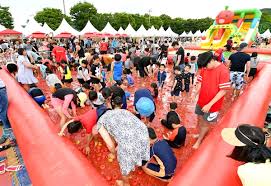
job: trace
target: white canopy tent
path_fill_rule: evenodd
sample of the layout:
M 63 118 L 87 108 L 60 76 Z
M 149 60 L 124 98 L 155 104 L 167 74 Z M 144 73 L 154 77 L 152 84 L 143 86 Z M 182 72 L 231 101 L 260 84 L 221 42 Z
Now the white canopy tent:
M 262 37 L 267 38 L 271 37 L 271 33 L 269 29 L 267 30 L 262 34 L 261 35 Z
M 42 33 L 43 31 L 46 35 L 47 34 L 55 32 L 50 28 L 46 22 L 45 22 L 42 28 Z
M 166 31 L 167 36 L 170 37 L 178 37 L 178 34 L 174 33 L 171 28 L 172 27 L 168 27 L 168 29 Z
M 68 32 L 72 34 L 73 35 L 79 35 L 79 32 L 69 25 L 67 21 L 63 18 L 63 19 L 59 27 L 54 31 L 54 35 L 56 35 L 64 32 Z
M 90 21 L 88 21 L 84 28 L 82 30 L 79 34 L 82 35 L 88 32 L 92 33 L 97 32 L 99 32 L 92 24 Z
M 187 37 L 193 37 L 194 36 L 191 30 L 187 35 Z
M 139 29 L 137 31 L 135 36 L 138 37 L 146 37 L 148 34 L 147 30 L 145 29 L 144 25 L 141 25 Z
M 157 34 L 159 34 L 157 29 L 153 26 L 149 29 L 148 28 L 147 35 L 149 37 L 155 37 L 159 35 Z
M 158 36 L 163 37 L 167 36 L 166 35 L 166 32 L 164 28 L 162 27 L 164 26 L 161 26 L 158 31 Z
M 187 37 L 187 33 L 185 31 L 179 36 L 182 37 Z
M 108 22 L 104 28 L 101 32 L 102 33 L 106 33 L 113 34 L 113 35 L 117 34 L 117 31 L 113 28 L 109 22 Z
M 125 34 L 130 35 L 128 36 L 134 37 L 136 35 L 136 31 L 134 29 L 131 25 L 132 24 L 128 24 L 127 28 L 125 30 Z
M 7 29 L 2 25 L 0 23 L 0 31 Z
M 43 28 L 40 24 L 36 22 L 34 18 L 33 17 L 29 19 L 29 21 L 23 30 L 23 34 L 27 36 L 32 34 L 34 32 L 43 32 Z
M 201 35 L 201 36 L 205 36 L 206 34 L 206 30 L 204 30 Z
M 123 28 L 121 26 L 117 32 L 119 34 L 125 34 L 125 32 Z
M 199 30 L 198 30 L 194 33 L 194 37 L 201 37 L 202 35 L 201 31 Z

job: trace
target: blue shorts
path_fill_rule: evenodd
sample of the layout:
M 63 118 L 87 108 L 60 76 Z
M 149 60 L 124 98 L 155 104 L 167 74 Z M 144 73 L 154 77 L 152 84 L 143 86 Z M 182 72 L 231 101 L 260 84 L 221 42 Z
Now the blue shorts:
M 45 103 L 46 98 L 43 94 L 43 96 L 38 96 L 33 98 L 36 102 L 37 103 L 41 106 Z

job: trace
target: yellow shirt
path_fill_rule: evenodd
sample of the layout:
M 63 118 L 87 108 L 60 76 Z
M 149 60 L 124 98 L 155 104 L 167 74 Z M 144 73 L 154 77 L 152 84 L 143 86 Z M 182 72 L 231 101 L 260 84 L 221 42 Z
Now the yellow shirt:
M 70 68 L 67 66 L 65 68 L 66 70 L 66 74 L 64 76 L 66 81 L 67 80 L 72 79 L 72 76 Z
M 238 167 L 238 171 L 237 172 L 242 182 L 243 186 L 271 186 L 270 176 L 271 174 L 271 165 L 270 161 L 265 162 L 267 163 L 258 163 L 260 164 L 252 163 L 247 163 Z

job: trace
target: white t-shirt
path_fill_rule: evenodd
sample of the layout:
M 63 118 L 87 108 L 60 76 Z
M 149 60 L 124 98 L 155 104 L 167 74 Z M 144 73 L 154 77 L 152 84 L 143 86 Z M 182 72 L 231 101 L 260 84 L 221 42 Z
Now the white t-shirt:
M 63 84 L 62 83 L 59 79 L 56 74 L 49 74 L 48 76 L 47 74 L 46 81 L 47 85 L 50 87 L 55 86 L 56 82 L 57 83 Z
M 84 68 L 80 66 L 79 68 L 78 66 L 78 70 L 77 77 L 78 79 L 82 79 L 86 78 L 86 80 L 90 80 L 89 70 L 86 68 Z
M 269 162 L 267 163 L 258 163 L 260 164 L 252 163 L 247 163 L 238 167 L 238 171 L 237 172 L 241 181 L 243 185 L 244 186 L 270 186 L 271 184 L 269 176 L 271 175 L 271 163 Z

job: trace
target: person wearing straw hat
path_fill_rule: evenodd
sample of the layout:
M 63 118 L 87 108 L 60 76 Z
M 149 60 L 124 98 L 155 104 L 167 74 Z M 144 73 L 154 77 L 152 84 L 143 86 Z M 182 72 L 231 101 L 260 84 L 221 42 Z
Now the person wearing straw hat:
M 271 184 L 269 177 L 271 173 L 271 165 L 270 161 L 271 157 L 271 149 L 266 146 L 266 142 L 267 138 L 265 134 L 261 128 L 246 124 L 242 124 L 235 128 L 224 128 L 221 133 L 223 140 L 230 145 L 234 146 L 232 153 L 228 157 L 238 161 L 245 162 L 246 164 L 239 166 L 237 171 L 238 175 L 242 182 L 243 186 L 270 186 Z

